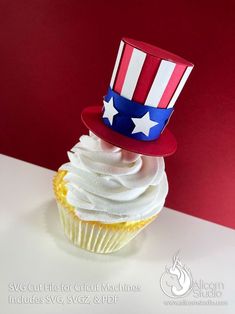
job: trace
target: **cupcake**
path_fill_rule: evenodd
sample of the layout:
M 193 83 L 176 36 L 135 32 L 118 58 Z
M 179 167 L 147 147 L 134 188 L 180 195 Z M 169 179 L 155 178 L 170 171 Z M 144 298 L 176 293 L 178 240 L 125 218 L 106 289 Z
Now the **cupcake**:
M 164 50 L 144 43 L 129 39 L 123 39 L 120 45 L 109 88 L 107 94 L 103 100 L 103 106 L 87 107 L 82 114 L 82 119 L 89 130 L 89 135 L 82 135 L 79 141 L 68 153 L 69 162 L 62 165 L 59 169 L 54 179 L 54 190 L 62 226 L 67 237 L 76 245 L 87 250 L 98 253 L 110 253 L 121 249 L 143 229 L 156 218 L 163 207 L 168 191 L 168 185 L 163 157 L 173 154 L 176 149 L 176 141 L 173 135 L 166 127 L 173 112 L 174 104 L 184 85 L 192 69 L 193 65 L 186 60 Z
M 161 157 L 142 156 L 142 155 L 130 152 L 107 143 L 90 132 L 90 135 L 85 135 L 81 136 L 79 143 L 72 148 L 68 155 L 70 162 L 61 166 L 54 180 L 54 187 L 61 220 L 65 233 L 73 243 L 81 247 L 95 252 L 106 253 L 118 250 L 128 242 L 135 236 L 149 223 L 155 219 L 162 208 L 168 191 L 167 178 L 164 169 L 164 159 Z

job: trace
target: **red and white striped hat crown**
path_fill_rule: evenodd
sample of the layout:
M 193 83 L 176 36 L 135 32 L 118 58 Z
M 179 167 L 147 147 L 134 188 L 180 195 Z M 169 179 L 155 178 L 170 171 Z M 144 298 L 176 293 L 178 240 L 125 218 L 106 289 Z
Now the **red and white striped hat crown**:
M 111 89 L 128 99 L 138 102 L 142 104 L 160 108 L 170 108 L 174 107 L 176 101 L 193 68 L 193 64 L 184 59 L 169 52 L 146 43 L 130 39 L 125 38 L 121 40 L 110 84 Z

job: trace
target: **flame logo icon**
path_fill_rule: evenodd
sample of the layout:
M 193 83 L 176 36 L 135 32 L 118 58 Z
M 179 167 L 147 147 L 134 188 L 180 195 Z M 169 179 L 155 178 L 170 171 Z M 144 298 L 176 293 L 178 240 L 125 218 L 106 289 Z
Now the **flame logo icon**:
M 193 281 L 190 269 L 183 265 L 179 257 L 179 250 L 173 257 L 173 262 L 171 267 L 166 267 L 165 271 L 162 275 L 160 281 L 160 285 L 163 292 L 168 296 L 172 298 L 177 298 L 186 296 L 191 290 Z

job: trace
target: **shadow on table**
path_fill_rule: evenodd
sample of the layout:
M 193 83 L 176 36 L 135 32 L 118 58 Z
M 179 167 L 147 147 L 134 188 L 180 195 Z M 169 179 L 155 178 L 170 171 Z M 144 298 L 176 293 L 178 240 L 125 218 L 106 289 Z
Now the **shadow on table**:
M 92 259 L 92 260 L 97 259 L 102 260 L 105 262 L 112 260 L 119 260 L 120 258 L 124 258 L 136 255 L 144 244 L 145 230 L 144 230 L 134 239 L 125 247 L 119 251 L 109 254 L 100 254 L 94 253 L 81 249 L 70 242 L 64 234 L 62 227 L 60 223 L 58 211 L 56 203 L 54 200 L 52 200 L 45 205 L 43 214 L 44 216 L 46 231 L 54 240 L 58 248 L 62 250 L 66 253 L 75 256 L 79 258 Z

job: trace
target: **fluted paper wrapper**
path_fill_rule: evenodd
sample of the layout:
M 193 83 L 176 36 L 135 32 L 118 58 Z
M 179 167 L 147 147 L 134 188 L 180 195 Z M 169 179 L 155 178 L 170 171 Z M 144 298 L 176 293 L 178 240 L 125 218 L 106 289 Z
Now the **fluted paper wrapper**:
M 152 221 L 156 218 L 157 214 L 147 219 L 130 222 L 124 222 L 108 224 L 96 221 L 86 221 L 79 218 L 76 214 L 75 208 L 68 203 L 66 199 L 67 188 L 64 178 L 66 171 L 58 171 L 54 179 L 53 184 L 59 212 L 60 220 L 66 236 L 76 245 L 87 250 L 98 253 L 109 253 L 114 252 L 120 249 L 124 246 Z

